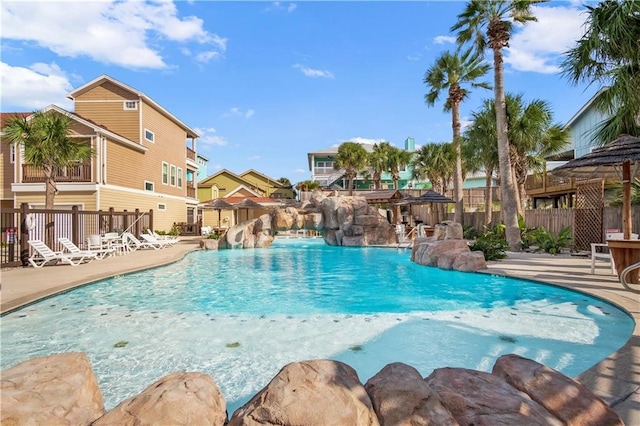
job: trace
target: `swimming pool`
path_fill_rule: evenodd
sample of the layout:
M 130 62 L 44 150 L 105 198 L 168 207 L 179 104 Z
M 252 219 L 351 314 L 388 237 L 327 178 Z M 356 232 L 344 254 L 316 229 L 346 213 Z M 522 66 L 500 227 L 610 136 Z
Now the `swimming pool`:
M 363 383 L 388 363 L 398 361 L 413 365 L 425 376 L 437 367 L 452 366 L 489 371 L 499 355 L 516 352 L 573 376 L 583 371 L 623 345 L 630 338 L 634 321 L 622 311 L 603 301 L 555 287 L 488 275 L 453 272 L 420 266 L 409 261 L 410 251 L 381 248 L 327 247 L 321 239 L 278 239 L 270 249 L 193 252 L 179 262 L 164 267 L 101 281 L 26 307 L 1 317 L 2 369 L 33 357 L 68 351 L 87 352 L 109 409 L 145 388 L 159 378 L 174 371 L 199 371 L 212 375 L 228 402 L 229 414 L 264 386 L 287 362 L 315 358 L 330 358 L 344 361 L 356 369 Z

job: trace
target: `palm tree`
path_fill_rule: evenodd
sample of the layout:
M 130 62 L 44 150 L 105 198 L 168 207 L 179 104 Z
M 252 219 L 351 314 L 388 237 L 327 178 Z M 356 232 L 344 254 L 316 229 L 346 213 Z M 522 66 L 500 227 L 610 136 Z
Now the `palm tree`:
M 487 46 L 493 51 L 494 73 L 494 88 L 496 107 L 496 115 L 502 199 L 502 214 L 506 229 L 506 238 L 512 251 L 521 251 L 521 239 L 518 224 L 516 189 L 511 171 L 510 154 L 505 101 L 502 48 L 508 47 L 514 22 L 523 23 L 536 20 L 531 11 L 531 5 L 542 2 L 547 0 L 470 0 L 462 13 L 458 15 L 458 21 L 450 30 L 458 33 L 457 40 L 460 45 L 471 41 L 474 45 L 478 54 L 483 54 Z
M 301 192 L 307 192 L 312 191 L 319 188 L 320 186 L 319 182 L 318 182 L 314 180 L 307 180 L 299 182 L 295 185 L 295 188 L 298 193 L 298 197 L 299 201 L 300 199 Z
M 392 146 L 390 146 L 388 150 L 387 159 L 387 169 L 390 173 L 392 178 L 393 184 L 394 189 L 398 190 L 398 182 L 400 178 L 400 171 L 404 168 L 410 163 L 412 158 L 412 154 L 408 151 Z
M 372 179 L 376 190 L 381 189 L 381 181 L 383 172 L 387 171 L 388 155 L 391 146 L 389 142 L 374 143 L 373 150 L 369 155 L 368 163 L 372 173 Z
M 450 180 L 454 172 L 453 168 L 454 160 L 454 152 L 451 143 L 430 143 L 423 146 L 415 152 L 414 156 L 411 162 L 412 168 L 412 178 L 420 180 L 428 179 L 431 183 L 433 189 L 438 192 L 445 194 Z M 440 221 L 444 216 L 444 204 L 439 204 L 440 208 L 437 215 L 436 221 Z
M 277 180 L 277 181 L 283 185 L 283 186 L 288 187 L 292 187 L 291 181 L 287 178 L 286 177 L 282 177 Z
M 451 111 L 453 136 L 453 147 L 455 158 L 455 165 L 453 185 L 454 189 L 455 213 L 454 222 L 462 223 L 464 206 L 462 186 L 463 185 L 461 147 L 462 141 L 461 137 L 460 104 L 469 94 L 469 90 L 463 86 L 469 85 L 474 88 L 481 88 L 490 89 L 490 85 L 485 82 L 476 82 L 476 80 L 484 76 L 490 69 L 489 65 L 482 62 L 482 58 L 477 55 L 471 55 L 470 49 L 463 53 L 457 52 L 453 54 L 447 51 L 439 57 L 425 75 L 424 82 L 431 90 L 425 95 L 425 101 L 428 106 L 434 106 L 442 91 L 446 90 L 448 94 L 444 106 L 444 111 Z
M 368 154 L 364 147 L 361 144 L 353 142 L 345 142 L 339 146 L 335 159 L 334 166 L 335 170 L 344 169 L 348 184 L 349 191 L 349 195 L 353 195 L 353 183 L 359 171 L 362 171 L 367 166 Z
M 69 131 L 71 127 L 71 119 L 67 116 L 59 113 L 38 111 L 25 118 L 16 116 L 10 119 L 5 128 L 5 139 L 10 144 L 23 146 L 25 163 L 41 169 L 45 179 L 45 209 L 54 209 L 54 197 L 57 192 L 56 179 L 56 172 L 65 167 L 70 166 L 79 161 L 87 161 L 93 154 L 93 150 L 85 141 L 69 137 Z
M 640 2 L 633 0 L 604 0 L 595 7 L 586 6 L 588 15 L 586 22 L 586 31 L 575 47 L 568 51 L 562 65 L 563 73 L 574 85 L 581 82 L 594 83 L 609 87 L 594 102 L 593 106 L 610 117 L 599 124 L 593 136 L 595 141 L 601 145 L 608 143 L 622 134 L 640 136 L 640 49 L 638 45 L 640 38 Z
M 493 175 L 499 168 L 497 142 L 497 132 L 495 124 L 495 113 L 492 102 L 485 99 L 483 108 L 479 111 L 472 113 L 472 124 L 465 132 L 465 142 L 462 152 L 465 162 L 470 170 L 475 171 L 484 170 L 485 176 L 485 225 L 490 225 L 492 221 L 493 199 Z

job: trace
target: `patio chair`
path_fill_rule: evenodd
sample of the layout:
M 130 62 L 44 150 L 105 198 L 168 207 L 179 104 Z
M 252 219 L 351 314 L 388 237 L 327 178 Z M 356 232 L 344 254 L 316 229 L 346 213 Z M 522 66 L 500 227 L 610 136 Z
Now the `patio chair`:
M 102 259 L 106 256 L 114 253 L 115 249 L 111 248 L 107 248 L 82 250 L 66 237 L 62 237 L 57 240 L 63 245 L 65 250 L 70 253 L 76 254 L 87 253 L 96 255 L 96 259 Z
M 591 274 L 595 274 L 595 262 L 599 259 L 609 261 L 611 265 L 611 273 L 615 275 L 616 271 L 615 263 L 608 249 L 608 245 L 605 241 L 605 243 L 591 243 Z M 620 232 L 616 232 L 612 233 L 606 233 L 606 240 L 620 240 L 624 238 L 624 234 Z M 632 240 L 636 240 L 639 238 L 639 234 L 632 233 L 630 237 Z M 606 252 L 597 251 L 600 249 L 601 251 L 603 248 L 606 249 Z
M 160 248 L 164 248 L 170 246 L 174 246 L 172 245 L 176 243 L 175 242 L 167 240 L 159 240 L 154 237 L 154 236 L 147 234 L 142 233 L 144 234 L 140 234 L 140 239 L 141 237 L 144 242 L 151 244 L 160 246 Z
M 157 250 L 163 247 L 160 243 L 152 243 L 145 241 L 141 241 L 132 234 L 127 232 L 128 233 L 124 233 L 122 237 L 125 244 L 129 250 L 133 250 L 151 248 Z
M 154 231 L 148 228 L 147 233 L 153 237 L 157 240 L 161 242 L 165 241 L 169 243 L 169 245 L 173 245 L 180 241 L 180 238 L 176 236 L 164 235 L 160 235 L 158 234 Z
M 28 262 L 35 268 L 40 268 L 49 263 L 56 264 L 59 262 L 73 266 L 76 266 L 84 262 L 87 263 L 97 258 L 95 253 L 83 252 L 79 254 L 58 252 L 55 252 L 43 242 L 40 240 L 29 240 L 28 244 L 36 251 L 28 258 Z

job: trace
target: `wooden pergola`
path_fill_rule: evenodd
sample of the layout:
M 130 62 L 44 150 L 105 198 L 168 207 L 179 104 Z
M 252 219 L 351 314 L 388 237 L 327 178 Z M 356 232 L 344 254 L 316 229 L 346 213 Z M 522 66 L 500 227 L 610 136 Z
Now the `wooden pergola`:
M 368 191 L 366 192 L 358 193 L 358 195 L 363 196 L 366 200 L 368 204 L 376 205 L 389 204 L 393 206 L 393 214 L 392 223 L 395 224 L 400 223 L 400 207 L 397 202 L 405 198 L 405 194 L 398 190 L 393 189 L 393 190 Z

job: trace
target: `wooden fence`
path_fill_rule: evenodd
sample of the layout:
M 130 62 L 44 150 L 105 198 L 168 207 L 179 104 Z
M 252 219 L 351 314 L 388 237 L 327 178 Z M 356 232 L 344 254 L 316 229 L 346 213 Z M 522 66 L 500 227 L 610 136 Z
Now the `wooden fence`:
M 68 238 L 78 246 L 82 247 L 90 234 L 103 234 L 107 232 L 122 232 L 126 230 L 138 236 L 147 229 L 153 229 L 153 209 L 146 212 L 136 210 L 131 212 L 125 211 L 117 212 L 112 208 L 106 211 L 81 211 L 75 205 L 71 210 L 49 209 L 32 209 L 25 203 L 18 209 L 3 209 L 0 218 L 1 241 L 0 248 L 0 259 L 1 267 L 12 267 L 25 265 L 30 252 L 28 239 L 36 239 L 44 241 L 55 251 L 63 250 L 57 239 L 64 237 Z

